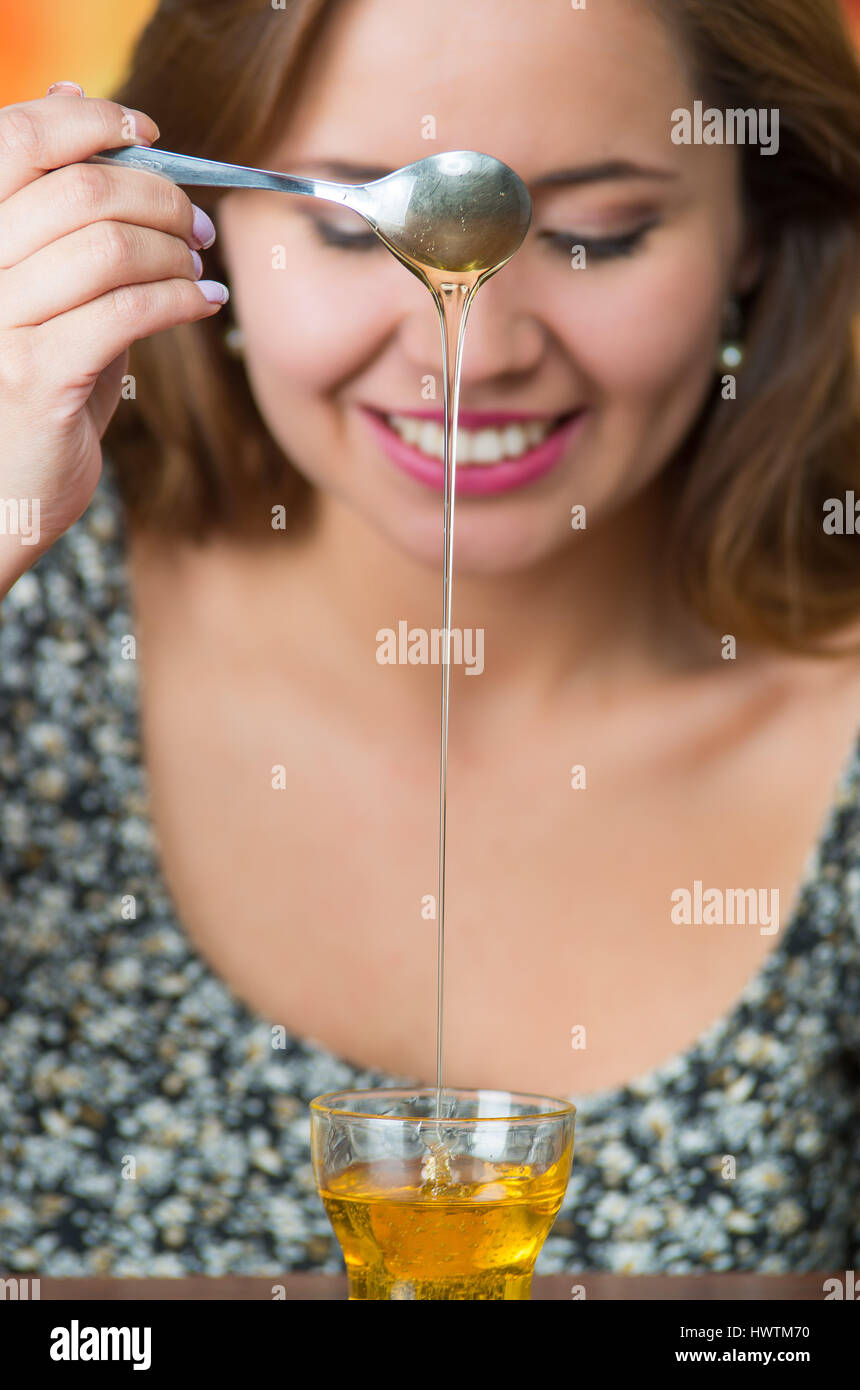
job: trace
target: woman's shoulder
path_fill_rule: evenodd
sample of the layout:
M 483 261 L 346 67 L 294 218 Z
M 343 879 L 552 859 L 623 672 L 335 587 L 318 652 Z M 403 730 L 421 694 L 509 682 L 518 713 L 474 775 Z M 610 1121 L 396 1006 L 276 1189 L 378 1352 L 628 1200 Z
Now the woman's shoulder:
M 797 995 L 798 1019 L 807 1018 L 803 1028 L 812 1027 L 814 1016 L 852 1057 L 860 1060 L 860 694 L 858 690 L 853 738 L 830 804 L 822 831 L 809 859 L 791 933 L 786 970 L 800 988 Z
M 807 865 L 806 881 L 826 897 L 831 908 L 837 896 L 854 925 L 855 938 L 860 946 L 860 622 L 856 622 L 836 632 L 821 654 L 777 666 L 778 678 L 771 690 L 776 692 L 776 704 L 800 709 L 801 719 L 795 729 L 795 742 L 801 738 L 811 758 L 823 758 L 830 767 L 836 750 L 840 755 L 823 824 Z M 797 794 L 803 794 L 803 759 L 798 759 Z M 787 755 L 791 756 L 792 741 L 783 740 Z

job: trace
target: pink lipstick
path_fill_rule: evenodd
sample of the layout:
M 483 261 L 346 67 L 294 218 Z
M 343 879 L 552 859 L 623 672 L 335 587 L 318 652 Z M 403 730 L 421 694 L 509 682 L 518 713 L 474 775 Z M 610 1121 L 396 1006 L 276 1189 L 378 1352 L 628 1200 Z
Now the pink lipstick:
M 553 425 L 541 440 L 513 457 L 494 462 L 470 462 L 458 457 L 456 471 L 456 496 L 489 496 L 516 489 L 543 476 L 559 463 L 567 446 L 581 431 L 589 412 L 583 408 L 560 416 L 510 411 L 485 412 L 465 410 L 459 411 L 458 422 L 461 430 L 502 429 L 507 425 Z M 402 437 L 393 427 L 384 413 L 372 407 L 362 406 L 361 411 L 374 437 L 388 458 L 399 468 L 417 481 L 440 492 L 444 490 L 444 467 L 441 459 L 433 457 Z M 443 415 L 439 409 L 421 411 L 391 412 L 401 417 L 443 425 Z

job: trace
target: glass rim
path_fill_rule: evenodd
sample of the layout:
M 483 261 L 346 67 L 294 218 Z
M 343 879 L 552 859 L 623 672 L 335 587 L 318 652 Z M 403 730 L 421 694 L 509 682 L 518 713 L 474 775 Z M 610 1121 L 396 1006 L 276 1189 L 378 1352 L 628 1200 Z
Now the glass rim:
M 541 1107 L 537 1112 L 529 1114 L 491 1114 L 471 1116 L 440 1116 L 440 1123 L 462 1125 L 507 1122 L 514 1124 L 531 1124 L 543 1121 L 575 1117 L 577 1108 L 573 1103 L 560 1098 L 539 1094 L 484 1088 L 443 1088 L 442 1097 L 504 1096 L 514 1103 L 521 1101 L 539 1103 Z M 378 1114 L 367 1110 L 357 1110 L 336 1104 L 339 1099 L 390 1095 L 394 1097 L 436 1097 L 436 1087 L 412 1088 L 357 1088 L 325 1093 L 312 1099 L 309 1104 L 311 1111 L 319 1114 L 366 1121 L 387 1121 L 399 1124 L 410 1123 L 426 1124 L 437 1119 L 435 1115 Z

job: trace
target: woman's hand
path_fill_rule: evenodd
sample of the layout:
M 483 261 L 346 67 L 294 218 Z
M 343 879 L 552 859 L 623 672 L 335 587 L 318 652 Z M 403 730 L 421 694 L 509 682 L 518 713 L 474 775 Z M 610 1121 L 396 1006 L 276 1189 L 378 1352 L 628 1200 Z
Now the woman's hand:
M 94 165 L 82 162 L 105 148 L 155 142 L 160 132 L 149 117 L 106 100 L 85 98 L 74 84 L 57 84 L 45 98 L 0 109 L 0 596 L 87 509 L 101 473 L 101 439 L 119 400 L 131 342 L 174 326 L 213 315 L 228 296 L 224 286 L 199 279 L 203 267 L 196 249 L 214 241 L 213 224 L 176 185 L 150 172 L 114 165 Z

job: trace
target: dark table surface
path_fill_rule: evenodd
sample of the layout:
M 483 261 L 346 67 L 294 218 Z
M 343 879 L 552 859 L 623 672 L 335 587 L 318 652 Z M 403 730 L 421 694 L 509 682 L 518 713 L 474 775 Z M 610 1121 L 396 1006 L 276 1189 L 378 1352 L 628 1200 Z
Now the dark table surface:
M 583 1286 L 587 1300 L 823 1300 L 823 1283 L 830 1275 L 825 1271 L 813 1274 L 793 1275 L 763 1275 L 752 1273 L 725 1273 L 681 1276 L 621 1275 L 601 1273 L 536 1276 L 533 1283 L 532 1296 L 534 1300 L 571 1300 L 573 1286 Z M 282 1277 L 191 1277 L 150 1279 L 78 1278 L 41 1280 L 40 1295 L 43 1300 L 272 1300 L 275 1287 L 283 1286 L 287 1300 L 346 1300 L 346 1277 L 296 1273 Z

